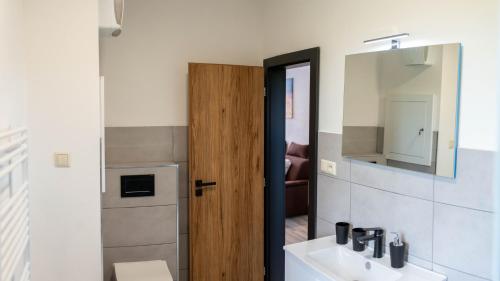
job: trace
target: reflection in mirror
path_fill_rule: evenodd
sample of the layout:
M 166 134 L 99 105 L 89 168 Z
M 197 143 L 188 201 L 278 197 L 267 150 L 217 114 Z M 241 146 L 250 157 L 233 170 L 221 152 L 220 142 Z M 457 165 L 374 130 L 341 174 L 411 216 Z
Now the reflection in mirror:
M 448 44 L 351 55 L 346 56 L 342 155 L 352 159 L 449 177 L 455 177 L 458 120 L 458 105 L 460 85 L 460 74 L 461 44 Z

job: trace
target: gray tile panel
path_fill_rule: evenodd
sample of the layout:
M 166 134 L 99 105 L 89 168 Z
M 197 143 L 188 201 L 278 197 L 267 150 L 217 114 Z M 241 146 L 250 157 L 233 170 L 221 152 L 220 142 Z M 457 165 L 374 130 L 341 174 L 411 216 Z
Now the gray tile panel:
M 485 151 L 465 149 L 459 149 L 458 153 L 457 172 L 457 177 L 454 179 L 436 177 L 435 182 L 435 200 L 438 202 L 487 211 L 493 211 L 493 200 L 494 196 L 493 183 L 495 171 L 494 170 L 495 153 L 491 151 Z
M 341 156 L 342 140 L 341 136 L 336 134 L 324 133 L 320 132 L 318 135 L 318 171 L 320 166 L 320 160 L 324 159 L 336 162 L 336 166 L 337 174 L 335 177 L 346 180 L 350 180 L 350 161 Z
M 358 184 L 380 189 L 392 192 L 415 197 L 429 200 L 433 200 L 433 176 L 431 175 L 388 167 L 378 166 L 374 164 L 356 161 L 352 161 L 351 166 L 351 181 Z
M 103 246 L 108 247 L 131 246 L 157 244 L 172 243 L 177 241 L 177 205 L 170 205 L 168 206 L 142 207 L 102 209 L 102 224 Z
M 449 275 L 450 281 L 482 281 L 491 279 L 491 269 L 493 230 L 493 188 L 495 152 L 458 148 L 457 179 L 449 179 L 422 173 L 408 171 L 356 161 L 345 160 L 340 156 L 342 135 L 322 132 L 319 136 L 319 159 L 326 159 L 336 161 L 338 175 L 334 177 L 318 172 L 318 206 L 317 229 L 318 236 L 326 236 L 334 233 L 334 223 L 345 218 L 348 213 L 354 226 L 382 226 L 388 231 L 400 231 L 405 241 L 409 243 L 409 262 Z
M 346 181 L 322 175 L 318 175 L 317 192 L 317 216 L 333 224 L 340 221 L 350 221 L 350 183 Z
M 434 226 L 434 262 L 467 273 L 487 279 L 492 279 L 492 266 L 491 262 L 493 258 L 492 241 L 493 243 L 493 214 L 488 212 L 480 211 L 438 203 L 435 203 Z
M 173 147 L 173 127 L 106 127 L 105 132 L 106 164 L 115 163 L 152 162 L 171 162 L 174 158 Z
M 386 231 L 386 241 L 390 241 L 391 237 L 390 232 L 397 232 L 401 233 L 402 237 L 408 244 L 411 255 L 428 261 L 432 261 L 433 207 L 432 202 L 424 200 L 375 189 L 355 184 L 352 184 L 351 210 L 352 214 L 352 222 L 355 227 L 383 227 Z
M 187 162 L 188 160 L 188 127 L 186 126 L 175 126 L 177 127 L 173 127 L 173 160 L 176 162 Z

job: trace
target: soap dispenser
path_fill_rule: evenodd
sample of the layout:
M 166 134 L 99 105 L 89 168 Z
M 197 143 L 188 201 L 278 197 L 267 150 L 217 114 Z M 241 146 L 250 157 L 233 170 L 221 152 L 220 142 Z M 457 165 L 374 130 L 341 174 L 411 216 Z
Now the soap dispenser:
M 400 234 L 396 232 L 390 232 L 394 235 L 393 242 L 390 243 L 390 252 L 391 266 L 394 268 L 401 268 L 404 266 L 405 252 L 405 243 L 401 241 Z

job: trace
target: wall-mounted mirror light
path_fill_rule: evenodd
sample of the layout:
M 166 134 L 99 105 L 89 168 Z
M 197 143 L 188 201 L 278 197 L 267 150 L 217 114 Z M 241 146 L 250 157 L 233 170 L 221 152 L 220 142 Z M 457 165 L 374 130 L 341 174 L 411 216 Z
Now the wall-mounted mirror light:
M 448 177 L 455 177 L 458 128 L 458 111 L 460 86 L 461 44 L 447 44 L 350 55 L 346 56 L 345 77 L 343 134 L 342 141 L 342 155 L 357 160 Z
M 409 33 L 402 33 L 394 35 L 381 37 L 367 40 L 363 41 L 364 44 L 370 44 L 387 41 L 391 41 L 391 49 L 396 49 L 400 48 L 400 40 L 409 36 Z

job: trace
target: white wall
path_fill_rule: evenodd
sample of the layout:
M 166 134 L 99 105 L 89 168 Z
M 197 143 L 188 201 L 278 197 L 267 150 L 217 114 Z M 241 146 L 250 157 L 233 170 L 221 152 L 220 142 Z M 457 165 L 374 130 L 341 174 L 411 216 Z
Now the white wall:
M 317 46 L 321 47 L 320 107 L 320 131 L 338 133 L 342 132 L 342 107 L 344 79 L 344 56 L 349 54 L 384 49 L 389 45 L 363 45 L 362 40 L 408 31 L 412 36 L 402 42 L 402 47 L 460 42 L 464 44 L 462 94 L 459 147 L 492 150 L 496 149 L 496 81 L 498 74 L 496 63 L 496 56 L 498 27 L 497 23 L 498 7 L 497 1 L 493 0 L 474 1 L 456 0 L 433 1 L 429 0 L 395 1 L 388 0 L 368 1 L 357 0 L 351 1 L 340 1 L 318 0 L 313 1 L 293 0 L 265 0 L 265 28 L 264 56 L 268 57 L 283 53 Z
M 496 149 L 496 137 L 492 129 L 496 126 L 495 104 L 496 100 L 495 93 L 497 68 L 495 64 L 497 41 L 495 36 L 484 36 L 498 33 L 497 16 L 497 0 L 484 0 L 480 2 L 447 0 L 436 3 L 432 0 L 395 2 L 388 0 L 369 1 L 281 0 L 262 1 L 240 0 L 236 1 L 220 0 L 210 2 L 198 0 L 129 0 L 127 4 L 124 35 L 103 41 L 102 64 L 107 80 L 106 86 L 107 108 L 107 126 L 140 126 L 187 125 L 187 61 L 250 64 L 261 64 L 262 58 L 315 46 L 321 46 L 320 119 L 320 131 L 336 133 L 341 133 L 344 69 L 344 59 L 347 54 L 386 49 L 388 45 L 362 45 L 363 40 L 384 35 L 408 31 L 412 37 L 403 40 L 402 47 L 461 42 L 464 46 L 462 94 L 459 147 L 492 150 Z
M 187 126 L 187 82 L 188 62 L 200 62 L 257 65 L 262 65 L 261 52 L 261 4 L 253 0 L 129 0 L 126 4 L 123 33 L 119 38 L 103 39 L 101 46 L 101 70 L 105 77 L 106 115 L 106 126 Z
M 30 131 L 30 166 L 32 226 L 32 264 L 34 281 L 57 281 L 62 280 L 85 281 L 96 281 L 102 279 L 101 256 L 99 167 L 99 99 L 98 15 L 97 0 L 24 0 L 27 54 L 28 68 L 28 123 Z M 53 152 L 69 152 L 71 156 L 71 168 L 53 168 Z
M 0 131 L 12 127 L 25 126 L 25 85 L 24 52 L 22 25 L 23 27 L 23 15 L 22 2 L 15 0 L 0 0 L 0 37 L 3 41 L 0 45 Z
M 286 69 L 286 78 L 294 78 L 294 83 L 293 87 L 294 92 L 293 97 L 293 118 L 289 119 L 287 117 L 285 126 L 286 128 L 285 137 L 288 144 L 292 142 L 300 144 L 309 144 L 309 106 L 310 90 L 310 65 L 297 67 Z
M 344 107 L 348 109 L 344 111 L 343 120 L 343 126 L 385 126 L 385 114 L 386 97 L 392 95 L 434 95 L 433 131 L 437 131 L 439 126 L 439 112 L 441 89 L 442 63 L 442 45 L 428 47 L 429 53 L 426 65 L 416 65 L 408 66 L 406 61 L 408 56 L 407 52 L 412 50 L 399 50 L 393 51 L 364 53 L 347 56 L 345 60 Z M 457 84 L 458 74 L 457 69 L 451 69 L 448 75 L 451 83 Z M 452 98 L 457 96 L 457 91 L 450 93 Z M 453 58 L 458 64 L 458 56 Z M 450 124 L 455 124 L 452 119 Z M 451 106 L 455 108 L 455 102 Z M 458 45 L 453 46 L 458 49 Z
M 431 95 L 440 95 L 441 87 L 442 59 L 442 45 L 432 46 L 428 48 L 428 65 L 414 65 L 410 66 L 406 65 L 406 60 L 409 55 L 407 50 L 401 50 L 394 52 L 386 52 L 381 55 L 380 87 L 383 95 L 416 95 L 420 94 Z M 457 78 L 458 72 L 453 72 L 455 79 Z
M 383 105 L 383 97 L 379 90 L 379 71 L 380 67 L 379 58 L 380 54 L 373 53 L 361 54 L 349 56 L 346 60 L 345 71 L 345 84 L 344 89 L 345 95 L 344 103 L 346 107 L 350 109 L 345 111 L 343 117 L 343 126 L 384 126 L 384 118 L 379 111 L 382 107 L 378 105 Z
M 437 152 L 436 173 L 442 175 L 453 175 L 455 168 L 453 164 L 454 156 L 455 152 L 454 147 L 456 137 L 455 133 L 456 131 L 454 127 L 449 125 L 456 123 L 456 101 L 455 94 L 457 91 L 458 86 L 456 82 L 455 75 L 458 72 L 459 64 L 456 58 L 459 57 L 459 48 L 452 46 L 443 46 L 442 70 L 443 69 L 441 81 L 441 105 L 439 115 L 439 132 Z
M 439 125 L 439 116 L 441 88 L 442 64 L 442 45 L 438 45 L 428 47 L 428 57 L 425 65 L 414 65 L 408 66 L 406 61 L 411 54 L 407 54 L 411 50 L 401 50 L 398 52 L 387 52 L 382 55 L 380 81 L 381 93 L 383 96 L 394 95 L 434 95 L 433 104 L 432 130 L 437 132 Z M 453 69 L 449 79 L 455 79 L 455 85 L 458 78 L 458 71 Z M 383 104 L 382 115 L 382 123 L 385 123 L 385 104 Z M 458 62 L 458 55 L 454 60 Z M 458 92 L 456 90 L 455 98 Z

